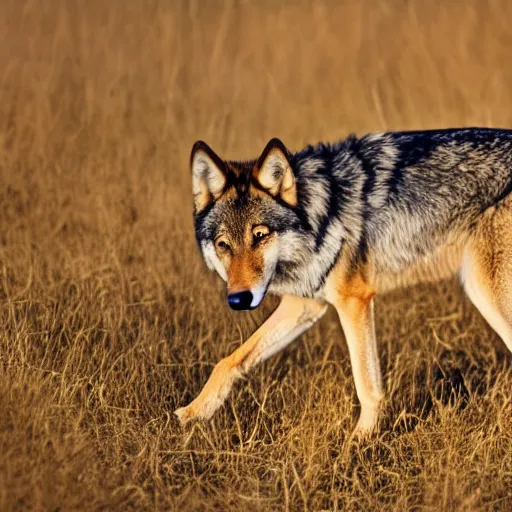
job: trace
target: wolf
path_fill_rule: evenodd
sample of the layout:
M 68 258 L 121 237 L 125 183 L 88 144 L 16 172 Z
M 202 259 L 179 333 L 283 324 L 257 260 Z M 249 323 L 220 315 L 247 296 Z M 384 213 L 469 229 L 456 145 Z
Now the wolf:
M 277 138 L 270 140 L 258 159 L 239 162 L 222 160 L 205 142 L 197 141 L 192 148 L 191 161 L 196 238 L 206 264 L 227 283 L 227 302 L 236 311 L 256 308 L 268 292 L 282 297 L 277 309 L 248 340 L 217 364 L 200 394 L 190 404 L 175 411 L 182 425 L 193 419 L 208 419 L 223 404 L 234 382 L 294 340 L 321 318 L 330 304 L 336 309 L 347 341 L 360 412 L 354 433 L 369 434 L 379 425 L 384 394 L 374 326 L 374 295 L 418 283 L 439 281 L 458 273 L 468 297 L 508 347 L 512 351 L 512 130 L 475 128 L 373 133 L 358 138 L 354 135 L 334 144 L 318 144 L 293 153 Z

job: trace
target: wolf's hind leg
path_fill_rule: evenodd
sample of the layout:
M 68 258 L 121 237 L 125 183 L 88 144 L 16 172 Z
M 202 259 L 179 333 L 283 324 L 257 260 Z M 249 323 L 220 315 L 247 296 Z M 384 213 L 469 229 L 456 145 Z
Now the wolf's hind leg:
M 461 275 L 468 296 L 489 324 L 502 339 L 512 352 L 512 196 L 503 201 L 499 206 L 485 213 L 473 239 L 469 243 L 464 254 Z
M 223 403 L 227 397 L 234 382 L 257 365 L 281 350 L 309 328 L 325 313 L 327 306 L 319 301 L 285 295 L 277 308 L 261 327 L 243 344 L 229 356 L 221 360 L 215 367 L 210 377 L 198 397 L 187 406 L 174 411 L 182 425 L 193 419 L 209 419 Z

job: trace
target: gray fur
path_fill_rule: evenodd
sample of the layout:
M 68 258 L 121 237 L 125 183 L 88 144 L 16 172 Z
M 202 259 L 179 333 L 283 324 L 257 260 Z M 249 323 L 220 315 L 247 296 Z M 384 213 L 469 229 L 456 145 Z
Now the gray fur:
M 378 273 L 401 273 L 422 258 L 428 258 L 438 247 L 448 245 L 470 232 L 472 226 L 486 209 L 496 204 L 512 191 L 512 130 L 469 129 L 410 132 L 392 132 L 367 135 L 361 138 L 352 137 L 332 145 L 319 144 L 288 156 L 295 177 L 299 204 L 295 207 L 283 204 L 270 196 L 250 197 L 245 189 L 237 197 L 216 203 L 196 217 L 196 234 L 199 241 L 213 240 L 220 229 L 230 230 L 233 236 L 241 236 L 245 223 L 257 221 L 278 231 L 280 240 L 279 259 L 268 291 L 276 293 L 321 298 L 327 277 L 342 253 L 348 255 L 354 268 L 370 259 Z M 244 166 L 247 180 L 254 162 L 233 165 Z M 236 182 L 227 185 L 237 188 Z

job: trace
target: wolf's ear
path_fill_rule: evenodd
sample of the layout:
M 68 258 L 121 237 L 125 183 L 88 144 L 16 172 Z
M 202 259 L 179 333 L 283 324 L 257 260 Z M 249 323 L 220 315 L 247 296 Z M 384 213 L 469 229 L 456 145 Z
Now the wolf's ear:
M 289 154 L 284 144 L 279 139 L 273 138 L 266 146 L 257 162 L 254 177 L 261 187 L 274 197 L 279 197 L 284 201 L 291 205 L 296 206 L 297 200 L 296 180 L 289 160 Z
M 201 141 L 197 141 L 194 145 L 191 153 L 190 162 L 192 173 L 192 180 L 195 211 L 196 215 L 212 202 L 216 200 L 221 196 L 227 181 L 225 164 L 205 142 Z

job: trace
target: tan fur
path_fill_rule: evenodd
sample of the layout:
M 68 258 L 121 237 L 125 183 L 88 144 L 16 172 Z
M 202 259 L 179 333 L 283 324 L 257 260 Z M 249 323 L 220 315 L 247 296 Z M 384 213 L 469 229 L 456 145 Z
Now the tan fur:
M 207 184 L 205 180 L 199 180 L 197 186 L 197 188 L 194 194 L 194 205 L 196 211 L 199 212 L 203 210 L 209 203 L 213 201 L 213 197 L 208 188 Z
M 201 211 L 213 201 L 218 200 L 221 196 L 226 182 L 226 178 L 223 171 L 219 168 L 208 154 L 203 150 L 198 150 L 193 154 L 191 163 L 193 178 L 193 185 L 194 205 L 196 213 Z
M 233 293 L 244 290 L 251 289 L 254 285 L 260 281 L 263 271 L 263 251 L 256 249 L 249 251 L 245 251 L 231 257 L 231 260 L 227 271 L 229 287 L 228 288 L 228 293 Z
M 261 189 L 256 186 L 252 184 L 250 186 L 250 192 L 251 196 L 258 197 L 258 196 L 263 197 L 267 197 L 272 195 L 267 191 L 262 189 Z
M 231 188 L 230 188 L 225 191 L 222 194 L 218 199 L 217 201 L 222 201 L 231 199 L 235 199 L 237 197 L 237 193 L 235 189 Z
M 467 245 L 464 257 L 462 275 L 468 295 L 490 325 L 504 341 L 512 351 L 512 195 L 496 206 L 486 211 L 477 227 L 476 234 Z
M 362 434 L 370 432 L 377 426 L 383 393 L 382 382 L 374 328 L 373 307 L 374 288 L 369 284 L 367 279 L 368 269 L 360 269 L 356 272 L 347 272 L 350 263 L 342 258 L 330 276 L 326 284 L 326 298 L 337 310 L 346 339 L 349 350 L 357 395 L 361 404 L 361 413 L 356 428 L 356 432 Z
M 274 197 L 279 197 L 284 201 L 294 206 L 297 206 L 297 192 L 294 174 L 286 157 L 278 148 L 273 148 L 267 155 L 260 168 L 253 169 L 253 175 L 261 187 Z M 274 165 L 282 168 L 282 175 L 278 178 L 275 177 Z

